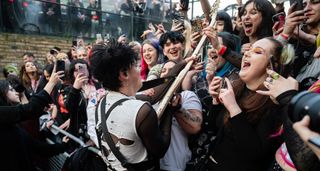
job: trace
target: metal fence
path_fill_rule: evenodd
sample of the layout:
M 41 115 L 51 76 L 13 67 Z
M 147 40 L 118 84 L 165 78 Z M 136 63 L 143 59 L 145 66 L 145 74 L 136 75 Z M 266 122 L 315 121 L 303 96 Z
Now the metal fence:
M 50 158 L 49 159 L 48 167 L 49 171 L 61 171 L 68 157 L 72 156 L 66 152 L 63 153 L 58 155 L 56 155 Z M 81 146 L 79 147 L 85 147 L 87 146 L 80 138 L 76 137 L 73 135 L 55 125 L 52 125 L 50 129 L 51 130 L 54 132 L 57 132 L 63 135 L 68 137 L 71 140 L 75 142 Z M 100 150 L 94 147 L 88 147 L 88 150 L 100 156 L 101 156 L 101 154 Z M 49 144 L 54 144 L 54 142 L 48 138 L 46 139 Z
M 33 34 L 50 35 L 66 37 L 72 37 L 95 38 L 97 33 L 104 35 L 108 34 L 113 37 L 117 37 L 125 33 L 130 40 L 139 40 L 140 36 L 147 27 L 150 22 L 156 24 L 163 23 L 167 29 L 171 26 L 171 15 L 172 11 L 168 10 L 168 5 L 164 4 L 159 4 L 158 8 L 151 10 L 142 6 L 140 10 L 138 5 L 127 5 L 123 2 L 120 6 L 116 7 L 117 0 L 112 1 L 108 0 L 102 0 L 96 1 L 97 5 L 91 7 L 89 3 L 80 3 L 76 4 L 70 0 L 56 0 L 48 2 L 48 0 L 5 0 L 0 2 L 1 11 L 0 22 L 1 30 L 5 32 L 10 32 L 26 34 Z M 114 9 L 110 8 L 115 5 Z M 102 2 L 108 2 L 108 4 Z

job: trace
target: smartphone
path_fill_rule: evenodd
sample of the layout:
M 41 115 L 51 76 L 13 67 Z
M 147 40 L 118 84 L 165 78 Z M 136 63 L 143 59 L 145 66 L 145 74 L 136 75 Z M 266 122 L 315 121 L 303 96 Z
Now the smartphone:
M 198 18 L 195 19 L 190 21 L 191 22 L 192 30 L 193 34 L 195 32 L 201 32 L 202 30 L 202 19 Z
M 78 71 L 78 74 L 83 73 L 81 74 L 86 75 L 86 70 L 84 66 L 86 64 L 78 64 L 78 69 L 77 67 Z M 84 83 L 87 84 L 87 81 Z
M 275 14 L 272 18 L 273 23 L 279 22 L 279 23 L 275 29 L 278 30 L 284 26 L 285 22 L 285 17 L 286 17 L 284 12 L 280 12 L 280 13 Z
M 297 3 L 294 8 L 294 11 L 303 10 L 303 0 L 290 0 L 290 6 L 294 4 L 295 3 Z
M 85 69 L 82 65 L 78 65 L 78 73 L 82 73 L 85 74 Z
M 57 62 L 56 66 L 57 64 L 56 68 L 56 72 L 61 71 L 65 71 L 65 62 L 62 60 L 57 60 Z
M 224 89 L 228 87 L 227 86 L 226 82 L 224 78 L 222 78 L 220 83 L 221 83 L 220 89 Z
M 285 17 L 286 17 L 284 12 L 282 12 L 275 14 L 272 18 L 272 19 L 274 23 L 278 21 L 281 22 L 285 23 L 283 22 L 285 22 Z
M 61 71 L 65 71 L 65 62 L 62 60 L 57 60 L 56 67 L 56 72 Z M 64 80 L 64 77 L 60 78 L 63 80 Z

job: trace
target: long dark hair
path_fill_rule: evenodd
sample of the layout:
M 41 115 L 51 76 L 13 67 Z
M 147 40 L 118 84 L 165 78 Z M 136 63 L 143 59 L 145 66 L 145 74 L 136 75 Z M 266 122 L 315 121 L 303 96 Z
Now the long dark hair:
M 246 6 L 250 4 L 251 3 L 253 3 L 257 10 L 258 11 L 261 13 L 262 19 L 261 23 L 257 29 L 256 32 L 257 40 L 258 40 L 265 37 L 269 37 L 273 35 L 272 27 L 273 27 L 272 17 L 276 14 L 276 12 L 274 8 L 270 2 L 266 0 L 248 0 L 245 4 L 241 9 L 239 14 L 240 18 L 244 14 Z M 241 42 L 242 44 L 249 43 L 249 38 L 243 33 L 241 33 Z
M 233 28 L 232 21 L 230 15 L 226 12 L 222 10 L 218 11 L 216 18 L 216 22 L 218 20 L 220 20 L 224 21 L 224 27 L 223 31 L 226 32 L 233 33 Z
M 5 106 L 12 105 L 8 102 L 7 95 L 7 94 L 9 90 L 9 85 L 10 85 L 8 81 L 4 80 L 0 80 L 0 106 Z

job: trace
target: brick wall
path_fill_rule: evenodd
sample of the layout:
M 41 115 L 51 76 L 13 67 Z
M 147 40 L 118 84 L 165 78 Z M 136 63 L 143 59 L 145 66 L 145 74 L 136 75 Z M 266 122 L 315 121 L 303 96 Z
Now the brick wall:
M 0 73 L 1 71 L 0 77 L 2 80 L 3 76 L 2 72 L 3 68 L 6 64 L 15 64 L 19 69 L 21 65 L 22 61 L 22 55 L 26 52 L 30 52 L 34 54 L 39 63 L 43 64 L 45 60 L 46 53 L 48 53 L 51 48 L 55 46 L 61 48 L 63 52 L 67 52 L 71 46 L 72 42 L 72 38 L 62 38 L 49 36 L 27 35 L 18 34 L 0 33 Z

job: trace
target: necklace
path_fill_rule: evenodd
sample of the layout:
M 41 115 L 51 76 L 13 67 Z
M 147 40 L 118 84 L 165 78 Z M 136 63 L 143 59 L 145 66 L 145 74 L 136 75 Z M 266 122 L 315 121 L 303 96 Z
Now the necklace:
M 95 90 L 94 86 L 93 86 L 89 84 L 85 84 L 82 88 L 81 92 L 82 92 L 85 98 L 88 99 L 90 98 L 90 94 L 95 91 Z M 94 91 L 93 89 L 94 87 Z

